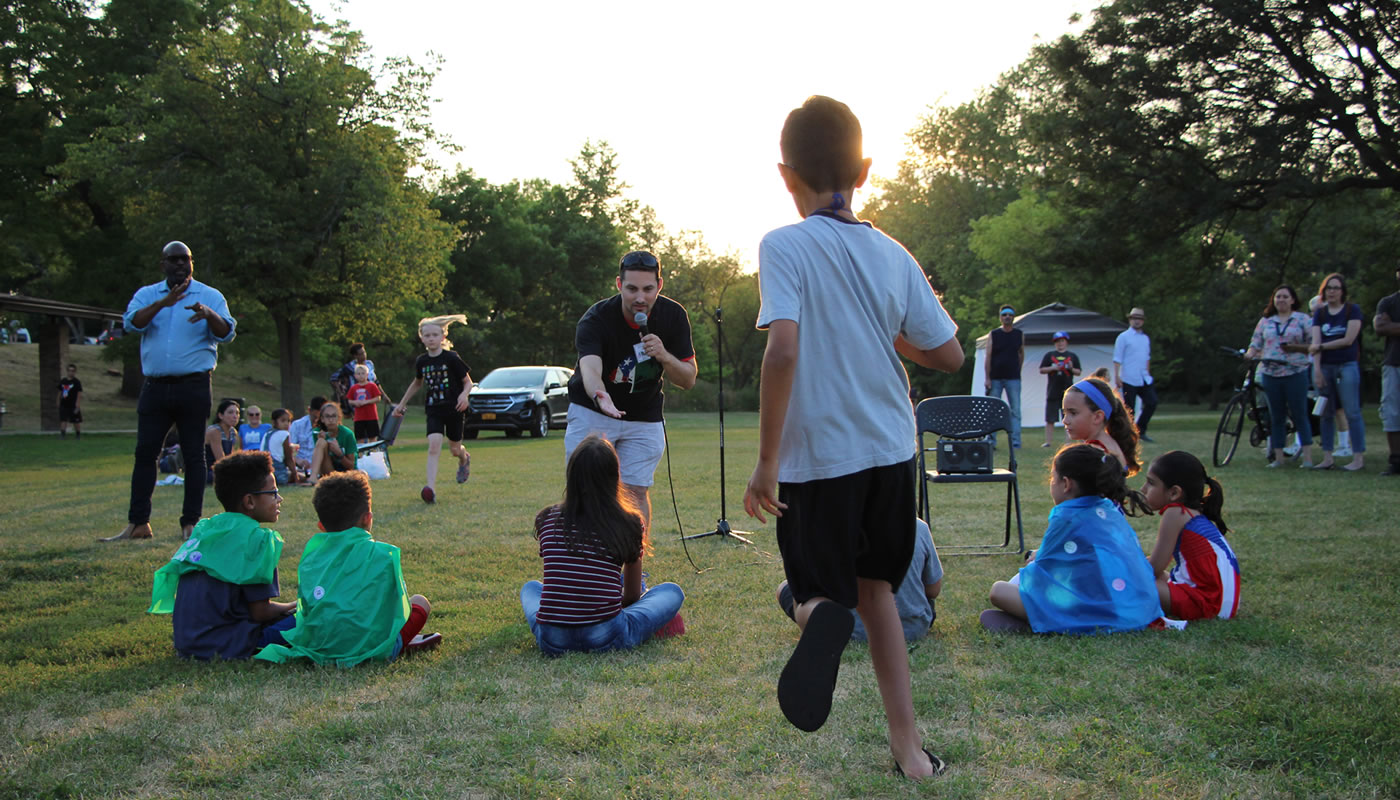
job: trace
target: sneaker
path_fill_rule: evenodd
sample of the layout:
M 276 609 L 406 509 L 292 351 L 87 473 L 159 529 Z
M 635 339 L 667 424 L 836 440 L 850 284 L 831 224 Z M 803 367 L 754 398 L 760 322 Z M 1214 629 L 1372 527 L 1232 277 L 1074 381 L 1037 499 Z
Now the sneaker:
M 425 503 L 432 504 L 435 502 L 435 494 L 432 488 L 425 486 L 420 493 L 421 498 Z
M 456 473 L 456 482 L 460 484 L 466 483 L 469 478 L 470 472 L 470 462 L 471 458 L 468 452 L 466 458 L 459 463 L 459 467 Z
M 1142 442 L 1151 443 L 1155 443 L 1154 439 L 1144 433 L 1139 435 L 1139 440 Z
M 441 633 L 434 632 L 434 633 L 415 635 L 413 639 L 403 648 L 405 653 L 412 653 L 419 652 L 436 648 L 442 641 L 443 637 Z
M 1340 447 L 1333 451 L 1333 458 L 1345 458 L 1354 455 L 1352 448 L 1349 445 Z
M 1291 458 L 1297 455 L 1301 448 L 1297 443 L 1284 447 L 1284 455 Z

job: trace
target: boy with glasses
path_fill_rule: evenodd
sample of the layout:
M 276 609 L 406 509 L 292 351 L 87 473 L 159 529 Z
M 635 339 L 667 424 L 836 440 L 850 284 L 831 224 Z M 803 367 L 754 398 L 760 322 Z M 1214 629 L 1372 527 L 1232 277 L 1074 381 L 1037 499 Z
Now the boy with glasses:
M 177 653 L 184 658 L 233 660 L 250 658 L 258 648 L 280 639 L 280 632 L 294 625 L 295 604 L 274 601 L 280 593 L 277 566 L 285 542 L 276 530 L 260 526 L 278 521 L 282 499 L 277 490 L 270 455 L 260 451 L 242 451 L 220 460 L 214 467 L 216 494 L 226 512 L 200 521 L 168 563 L 155 572 L 150 613 L 173 614 L 173 640 Z
M 955 324 L 942 307 L 917 262 L 899 243 L 855 217 L 845 201 L 867 179 L 871 161 L 861 156 L 861 126 L 847 105 L 816 95 L 788 115 L 780 140 L 783 161 L 778 169 L 803 221 L 766 234 L 759 249 L 761 303 L 757 327 L 769 330 L 761 373 L 759 457 L 744 497 L 745 512 L 765 522 L 764 511 L 777 515 L 777 535 L 801 636 L 777 684 L 779 705 L 788 720 L 805 732 L 821 728 L 829 714 L 841 655 L 853 631 L 852 607 L 865 624 L 872 663 L 885 710 L 896 771 L 915 779 L 940 774 L 946 766 L 924 748 L 915 724 L 906 643 L 893 591 L 903 580 L 915 548 L 915 420 L 900 354 L 926 367 L 953 372 L 964 362 Z
M 565 461 L 586 437 L 595 433 L 611 441 L 617 451 L 623 484 L 649 527 L 650 512 L 649 489 L 664 449 L 662 378 L 683 390 L 696 384 L 697 367 L 687 311 L 678 303 L 660 294 L 663 285 L 658 258 L 648 251 L 632 251 L 621 257 L 616 284 L 619 294 L 593 304 L 579 321 L 576 329 L 577 367 L 568 385 L 570 402 L 565 439 Z

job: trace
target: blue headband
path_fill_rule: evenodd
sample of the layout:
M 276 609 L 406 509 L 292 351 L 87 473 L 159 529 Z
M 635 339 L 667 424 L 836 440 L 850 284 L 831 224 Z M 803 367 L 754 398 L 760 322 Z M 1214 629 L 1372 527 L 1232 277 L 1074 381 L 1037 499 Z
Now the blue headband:
M 1071 388 L 1079 391 L 1087 396 L 1095 404 L 1098 409 L 1103 411 L 1107 415 L 1112 414 L 1113 406 L 1107 400 L 1103 394 L 1091 383 L 1088 378 L 1074 384 Z

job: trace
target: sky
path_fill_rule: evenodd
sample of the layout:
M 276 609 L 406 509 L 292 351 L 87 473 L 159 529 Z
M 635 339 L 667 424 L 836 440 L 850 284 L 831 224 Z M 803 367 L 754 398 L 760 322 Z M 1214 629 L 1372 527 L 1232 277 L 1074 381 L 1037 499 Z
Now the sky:
M 734 253 L 751 270 L 762 234 L 799 219 L 777 173 L 779 133 L 786 114 L 811 94 L 825 94 L 847 103 L 861 120 L 873 178 L 892 177 L 907 148 L 907 134 L 931 108 L 964 103 L 1023 60 L 1034 45 L 1083 28 L 1097 2 L 1085 0 L 916 0 L 862 4 L 715 0 L 691 4 L 602 0 L 593 3 L 451 0 L 308 0 L 313 11 L 327 20 L 344 19 L 363 34 L 375 58 L 407 56 L 421 62 L 430 51 L 445 59 L 434 87 L 433 126 L 462 149 L 434 158 L 449 170 L 461 166 L 494 183 L 541 178 L 560 184 L 572 180 L 571 165 L 586 140 L 605 141 L 615 150 L 627 196 L 653 208 L 667 231 L 698 230 L 714 251 Z M 1086 19 L 1071 26 L 1075 12 Z

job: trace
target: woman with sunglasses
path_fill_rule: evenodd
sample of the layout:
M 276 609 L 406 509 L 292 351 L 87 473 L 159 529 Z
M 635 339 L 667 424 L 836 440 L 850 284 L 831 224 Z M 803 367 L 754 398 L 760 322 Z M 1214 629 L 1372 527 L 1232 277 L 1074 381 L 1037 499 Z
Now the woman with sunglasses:
M 1334 409 L 1340 408 L 1346 415 L 1354 458 L 1344 469 L 1354 472 L 1363 469 L 1366 445 L 1364 421 L 1360 411 L 1359 336 L 1363 318 L 1361 308 L 1356 304 L 1347 302 L 1346 284 L 1342 275 L 1333 272 L 1323 280 L 1319 292 L 1322 302 L 1318 305 L 1312 320 L 1310 354 L 1313 358 L 1314 382 L 1321 396 L 1327 398 L 1327 406 L 1320 415 L 1323 458 L 1313 469 L 1328 470 L 1335 468 L 1333 456 L 1336 428 Z

